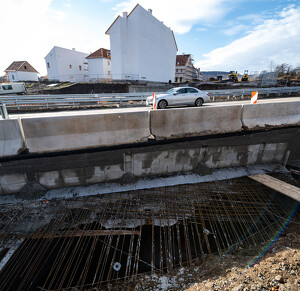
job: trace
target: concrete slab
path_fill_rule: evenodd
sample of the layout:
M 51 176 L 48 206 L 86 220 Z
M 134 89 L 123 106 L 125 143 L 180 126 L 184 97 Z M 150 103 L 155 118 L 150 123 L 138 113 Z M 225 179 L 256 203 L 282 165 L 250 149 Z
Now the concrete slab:
M 25 146 L 24 141 L 21 124 L 19 119 L 9 120 L 11 119 L 7 119 L 3 120 L 0 120 L 0 158 L 12 156 L 15 156 L 19 154 L 23 151 L 25 150 Z
M 163 110 L 155 110 L 150 112 L 150 128 L 151 134 L 155 136 L 155 138 L 159 140 L 181 138 L 196 136 L 200 136 L 226 133 L 233 132 L 238 132 L 242 130 L 241 115 L 242 109 L 242 105 L 232 105 L 234 106 L 214 107 L 169 109 Z
M 22 119 L 22 123 L 26 141 L 26 145 L 30 153 L 42 153 L 64 151 L 85 149 L 116 145 L 137 143 L 146 141 L 150 133 L 149 129 L 148 112 L 133 112 L 129 113 L 101 114 L 82 116 L 83 115 L 73 116 L 64 116 L 40 118 L 32 118 Z
M 300 99 L 299 101 L 287 102 L 270 103 L 260 104 L 251 104 L 243 105 L 242 116 L 242 121 L 244 129 L 249 129 L 253 130 L 257 129 L 278 127 L 293 126 L 300 126 Z

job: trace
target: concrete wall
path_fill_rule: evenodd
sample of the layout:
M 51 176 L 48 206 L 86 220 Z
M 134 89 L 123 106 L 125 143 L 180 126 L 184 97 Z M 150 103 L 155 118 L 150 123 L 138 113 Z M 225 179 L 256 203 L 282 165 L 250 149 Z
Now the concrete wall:
M 300 101 L 296 102 L 280 102 L 264 104 L 251 104 L 243 105 L 242 123 L 245 129 L 256 129 L 287 126 L 291 125 L 295 126 L 300 124 Z
M 108 146 L 137 143 L 147 141 L 147 137 L 150 135 L 148 119 L 148 111 L 143 112 L 121 113 L 86 115 L 38 118 L 28 118 L 22 120 L 23 129 L 26 139 L 26 146 L 30 153 L 39 153 L 65 151 L 94 148 Z
M 21 152 L 25 150 L 24 139 L 21 124 L 19 119 L 11 120 L 6 119 L 4 120 L 0 120 L 0 158 L 8 157 L 11 156 L 15 156 L 21 153 Z
M 232 106 L 220 106 L 196 108 L 183 108 L 175 110 L 172 110 L 172 114 L 168 109 L 164 110 L 155 110 L 150 112 L 150 128 L 151 134 L 155 136 L 157 140 L 175 138 L 181 138 L 195 136 L 199 136 L 217 134 L 221 134 L 231 132 L 238 132 L 242 130 L 242 124 L 241 120 L 242 108 L 239 104 Z
M 283 163 L 289 150 L 298 160 L 300 156 L 300 148 L 294 145 L 299 141 L 295 138 L 300 134 L 300 127 L 292 129 L 280 129 L 275 131 L 261 132 L 246 135 L 205 139 L 201 140 L 135 148 L 130 148 L 89 153 L 35 158 L 9 162 L 5 162 L 0 170 L 0 194 L 10 194 L 20 192 L 29 194 L 41 192 L 57 188 L 117 181 L 125 184 L 133 182 L 142 177 L 152 177 L 179 173 L 192 172 L 202 175 L 210 175 L 213 169 L 254 165 L 279 164 Z

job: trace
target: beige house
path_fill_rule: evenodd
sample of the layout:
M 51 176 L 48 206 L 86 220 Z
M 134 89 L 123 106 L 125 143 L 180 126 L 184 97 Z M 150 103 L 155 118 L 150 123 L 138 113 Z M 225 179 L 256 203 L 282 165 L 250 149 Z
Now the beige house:
M 175 83 L 181 83 L 192 80 L 200 80 L 202 76 L 200 72 L 200 69 L 195 68 L 193 64 L 193 60 L 191 55 L 189 54 L 185 54 L 181 55 L 177 55 L 176 58 L 175 80 Z

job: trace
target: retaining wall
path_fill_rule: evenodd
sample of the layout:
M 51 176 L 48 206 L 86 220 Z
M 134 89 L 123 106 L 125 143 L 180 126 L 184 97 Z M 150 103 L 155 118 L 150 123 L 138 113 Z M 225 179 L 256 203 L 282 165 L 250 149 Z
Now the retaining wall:
M 146 177 L 168 176 L 172 174 L 192 172 L 201 176 L 212 175 L 213 169 L 250 166 L 255 165 L 275 165 L 284 163 L 289 156 L 299 160 L 300 154 L 300 149 L 297 145 L 300 127 L 263 132 L 259 132 L 238 136 L 227 136 L 182 142 L 178 142 L 162 145 L 155 145 L 144 147 L 129 147 L 125 149 L 111 150 L 44 157 L 36 157 L 15 161 L 5 161 L 0 168 L 0 195 L 20 193 L 21 197 L 28 199 L 41 195 L 50 189 L 75 186 L 84 186 L 99 183 L 105 183 L 114 181 L 121 185 L 129 184 Z

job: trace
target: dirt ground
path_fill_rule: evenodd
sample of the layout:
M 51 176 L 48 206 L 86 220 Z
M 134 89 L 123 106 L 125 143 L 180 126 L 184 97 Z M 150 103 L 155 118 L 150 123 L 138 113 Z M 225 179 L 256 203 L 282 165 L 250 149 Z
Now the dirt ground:
M 161 276 L 155 275 L 144 275 L 140 279 L 134 286 L 128 286 L 128 290 L 184 290 L 188 291 L 205 290 L 232 290 L 236 291 L 265 290 L 277 291 L 282 290 L 300 290 L 300 211 L 299 207 L 297 213 L 287 227 L 277 239 L 269 246 L 269 241 L 256 246 L 244 247 L 240 246 L 238 249 L 225 255 L 221 258 L 218 256 L 213 256 L 204 264 L 197 264 L 197 262 L 191 267 L 180 267 L 169 274 Z M 269 247 L 266 252 L 263 251 L 268 245 Z

